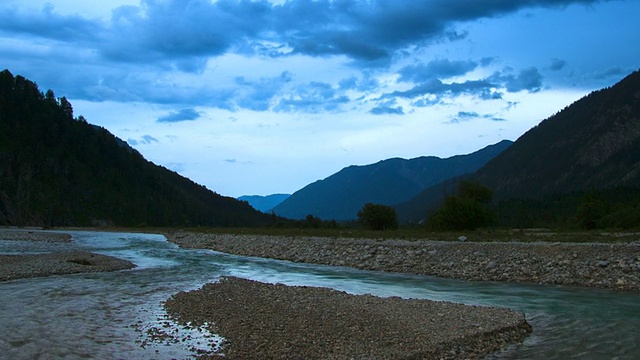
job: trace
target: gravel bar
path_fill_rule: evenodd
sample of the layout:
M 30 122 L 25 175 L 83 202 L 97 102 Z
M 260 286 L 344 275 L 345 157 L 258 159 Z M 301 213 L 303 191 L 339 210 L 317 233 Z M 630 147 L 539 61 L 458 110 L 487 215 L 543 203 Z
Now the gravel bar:
M 473 359 L 498 350 L 510 344 L 522 341 L 532 330 L 522 314 L 506 309 L 474 306 L 426 300 L 375 297 L 371 295 L 353 295 L 326 288 L 276 285 L 225 276 L 218 282 L 204 285 L 201 289 L 176 294 L 166 301 L 165 307 L 169 315 L 184 326 L 208 326 L 210 332 L 219 334 L 226 339 L 221 354 L 206 354 L 199 356 L 204 359 L 258 359 Z
M 310 237 L 286 237 L 278 236 L 207 234 L 184 232 L 166 234 L 169 240 L 185 248 L 203 248 L 237 255 L 277 259 L 299 262 L 351 267 L 361 269 L 426 275 L 477 281 L 498 281 L 532 283 L 551 285 L 564 285 L 640 291 L 640 246 L 639 242 L 604 244 L 597 243 L 503 242 L 450 242 L 423 240 L 416 241 Z
M 26 241 L 45 242 L 61 242 L 65 243 L 72 242 L 72 238 L 71 235 L 64 233 L 58 233 L 42 231 L 15 230 L 5 229 L 0 229 L 0 240 Z
M 70 251 L 44 254 L 28 255 L 0 255 L 0 281 L 5 281 L 26 278 L 32 278 L 66 274 L 114 271 L 135 268 L 134 264 L 128 261 L 104 255 L 83 251 Z

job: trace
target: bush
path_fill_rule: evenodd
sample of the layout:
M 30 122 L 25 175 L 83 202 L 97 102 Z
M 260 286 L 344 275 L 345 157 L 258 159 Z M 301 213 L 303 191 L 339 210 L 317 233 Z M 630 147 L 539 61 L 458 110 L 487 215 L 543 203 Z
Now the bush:
M 487 226 L 493 223 L 494 217 L 488 206 L 492 198 L 492 194 L 491 190 L 479 184 L 464 181 L 459 185 L 458 196 L 450 196 L 446 198 L 442 207 L 431 216 L 428 221 L 428 227 L 433 230 L 443 231 L 456 230 L 474 230 L 481 227 Z
M 580 226 L 588 230 L 604 227 L 603 220 L 609 213 L 609 206 L 606 201 L 600 198 L 593 191 L 584 196 L 584 197 L 576 212 L 577 219 Z
M 359 223 L 360 222 L 365 226 L 373 230 L 381 230 L 398 229 L 398 224 L 397 217 L 395 209 L 389 206 L 377 204 L 367 203 L 363 207 L 357 214 Z

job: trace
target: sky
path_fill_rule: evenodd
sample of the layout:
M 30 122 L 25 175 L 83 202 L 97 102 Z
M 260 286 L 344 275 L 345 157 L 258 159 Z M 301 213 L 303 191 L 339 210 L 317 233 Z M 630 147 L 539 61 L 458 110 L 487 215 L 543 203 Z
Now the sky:
M 149 160 L 177 172 L 222 195 L 231 196 L 292 193 L 313 182 L 329 176 L 350 165 L 363 165 L 394 157 L 449 156 L 469 153 L 505 139 L 515 140 L 532 127 L 592 91 L 612 85 L 640 67 L 640 1 L 552 0 L 241 0 L 120 0 L 98 1 L 72 0 L 1 0 L 0 5 L 0 68 L 35 81 L 43 92 L 51 88 L 57 97 L 65 97 L 73 104 L 74 114 L 105 128 L 127 142 Z

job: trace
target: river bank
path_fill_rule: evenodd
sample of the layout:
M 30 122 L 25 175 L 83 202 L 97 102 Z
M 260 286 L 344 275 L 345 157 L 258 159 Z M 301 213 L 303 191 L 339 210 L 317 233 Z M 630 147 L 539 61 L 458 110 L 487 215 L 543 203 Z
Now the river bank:
M 532 243 L 460 242 L 355 239 L 347 238 L 293 237 L 220 234 L 206 234 L 186 232 L 174 232 L 165 235 L 171 241 L 184 248 L 200 248 L 238 255 L 278 259 L 299 262 L 351 267 L 360 269 L 425 275 L 476 281 L 496 281 L 534 283 L 549 285 L 564 285 L 626 290 L 640 290 L 640 246 L 639 242 L 606 244 L 590 243 L 566 243 L 536 242 Z
M 134 268 L 135 264 L 129 261 L 86 251 L 64 251 L 42 254 L 14 255 L 0 255 L 0 281 L 6 281 L 18 279 L 42 277 L 56 275 L 111 271 L 116 271 Z M 68 243 L 72 241 L 70 234 L 36 231 L 0 229 L 0 241 L 20 241 L 58 243 Z
M 168 314 L 183 324 L 191 326 L 209 325 L 211 333 L 220 333 L 228 342 L 223 348 L 224 359 L 246 359 L 250 358 L 271 359 L 281 358 L 300 359 L 442 359 L 476 358 L 521 341 L 532 331 L 523 314 L 511 310 L 414 299 L 382 298 L 369 295 L 353 295 L 325 288 L 277 285 L 236 278 L 226 277 L 215 283 L 207 284 L 197 290 L 175 294 L 165 304 Z M 202 358 L 217 358 L 215 353 Z

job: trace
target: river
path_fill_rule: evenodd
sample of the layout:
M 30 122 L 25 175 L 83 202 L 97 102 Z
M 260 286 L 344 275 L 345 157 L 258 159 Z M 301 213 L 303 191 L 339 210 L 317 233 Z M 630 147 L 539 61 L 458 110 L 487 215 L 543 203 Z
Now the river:
M 328 287 L 352 293 L 427 299 L 478 305 L 507 307 L 524 313 L 534 332 L 524 343 L 489 357 L 495 359 L 640 359 L 640 293 L 566 287 L 463 281 L 422 276 L 386 273 L 229 255 L 207 250 L 192 250 L 180 249 L 160 235 L 149 234 L 65 231 L 73 236 L 73 243 L 36 243 L 0 240 L 0 254 L 33 253 L 82 249 L 126 259 L 136 263 L 137 269 L 110 273 L 79 274 L 0 282 L 0 358 L 13 359 L 155 359 L 192 358 L 194 349 L 205 349 L 217 340 L 215 334 L 179 327 L 167 318 L 161 303 L 177 291 L 195 289 L 222 276 L 235 276 L 264 282 Z M 150 341 L 147 332 L 173 332 L 174 341 Z

